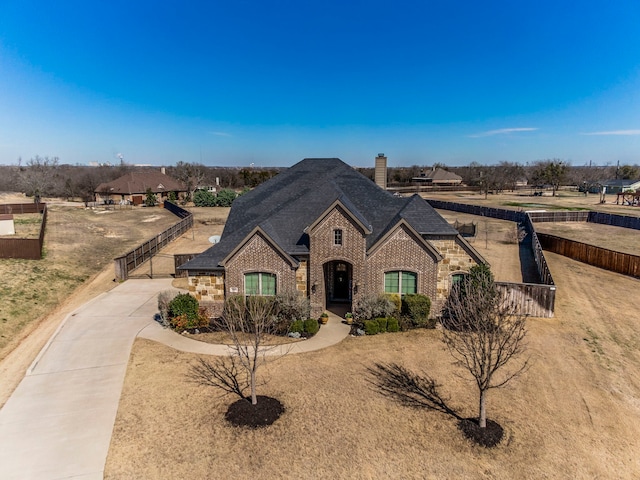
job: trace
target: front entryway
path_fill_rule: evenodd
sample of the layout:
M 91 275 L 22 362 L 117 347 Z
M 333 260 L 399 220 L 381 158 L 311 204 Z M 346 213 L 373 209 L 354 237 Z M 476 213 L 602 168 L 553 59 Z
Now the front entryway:
M 325 280 L 325 284 L 327 295 L 327 305 L 334 303 L 350 303 L 352 295 L 352 267 L 350 263 L 343 261 L 334 261 L 326 263 L 324 267 Z

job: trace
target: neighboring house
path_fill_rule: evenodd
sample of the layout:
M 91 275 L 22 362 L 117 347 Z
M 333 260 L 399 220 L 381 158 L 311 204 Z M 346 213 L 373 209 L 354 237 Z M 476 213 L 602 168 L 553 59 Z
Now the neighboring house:
M 96 201 L 100 203 L 131 203 L 137 206 L 145 202 L 148 188 L 155 194 L 158 202 L 162 202 L 167 199 L 170 192 L 174 192 L 177 198 L 181 198 L 186 194 L 187 190 L 186 186 L 181 182 L 165 174 L 164 169 L 158 170 L 147 169 L 146 170 L 131 172 L 111 182 L 101 184 L 95 189 Z
M 622 179 L 615 179 L 613 180 L 608 180 L 601 183 L 602 186 L 606 188 L 605 194 L 615 194 L 630 190 L 635 191 L 640 189 L 640 181 L 636 180 Z
M 421 184 L 439 186 L 456 186 L 462 184 L 462 177 L 456 174 L 440 168 L 433 168 L 427 171 L 422 171 L 418 177 L 413 177 L 411 181 Z
M 419 293 L 429 296 L 433 301 L 432 313 L 437 315 L 457 275 L 465 274 L 472 265 L 487 262 L 419 195 L 402 198 L 393 196 L 340 160 L 335 159 L 305 159 L 234 201 L 219 243 L 180 267 L 188 272 L 190 292 L 200 301 L 221 304 L 228 295 L 273 295 L 280 292 L 295 291 L 310 298 L 313 315 L 317 315 L 335 302 L 350 305 L 366 294 L 391 293 Z

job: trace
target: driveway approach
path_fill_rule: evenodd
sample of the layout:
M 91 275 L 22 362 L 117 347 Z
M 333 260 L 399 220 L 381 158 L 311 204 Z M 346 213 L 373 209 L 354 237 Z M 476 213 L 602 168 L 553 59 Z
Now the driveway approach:
M 0 411 L 0 480 L 15 479 L 102 479 L 111 437 L 132 344 L 138 334 L 181 350 L 205 354 L 228 354 L 227 347 L 204 344 L 184 337 L 162 328 L 153 318 L 157 310 L 157 293 L 171 289 L 171 279 L 155 280 L 130 280 L 95 298 L 68 316 L 40 353 L 15 391 Z M 341 324 L 338 317 L 333 317 L 314 338 L 296 344 L 291 353 L 315 350 L 338 342 L 348 335 L 349 328 Z

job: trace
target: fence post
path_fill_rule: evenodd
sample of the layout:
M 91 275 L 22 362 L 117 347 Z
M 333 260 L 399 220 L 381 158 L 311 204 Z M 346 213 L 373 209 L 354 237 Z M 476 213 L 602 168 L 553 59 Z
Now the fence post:
M 115 275 L 116 281 L 124 281 L 128 279 L 128 271 L 127 267 L 126 254 L 125 256 L 117 257 L 114 261 Z

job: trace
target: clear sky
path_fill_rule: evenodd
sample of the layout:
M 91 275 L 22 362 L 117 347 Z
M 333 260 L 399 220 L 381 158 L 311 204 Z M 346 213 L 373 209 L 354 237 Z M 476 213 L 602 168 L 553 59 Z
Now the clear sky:
M 36 156 L 58 156 L 61 163 L 118 162 L 118 153 L 129 163 L 172 164 L 180 160 L 215 165 L 288 166 L 305 157 L 338 157 L 355 166 L 373 165 L 376 154 L 385 152 L 391 165 L 493 163 L 505 160 L 523 163 L 555 157 L 577 164 L 640 163 L 640 0 L 509 1 L 245 0 L 194 2 L 182 1 L 0 0 L 0 163 L 10 164 Z

